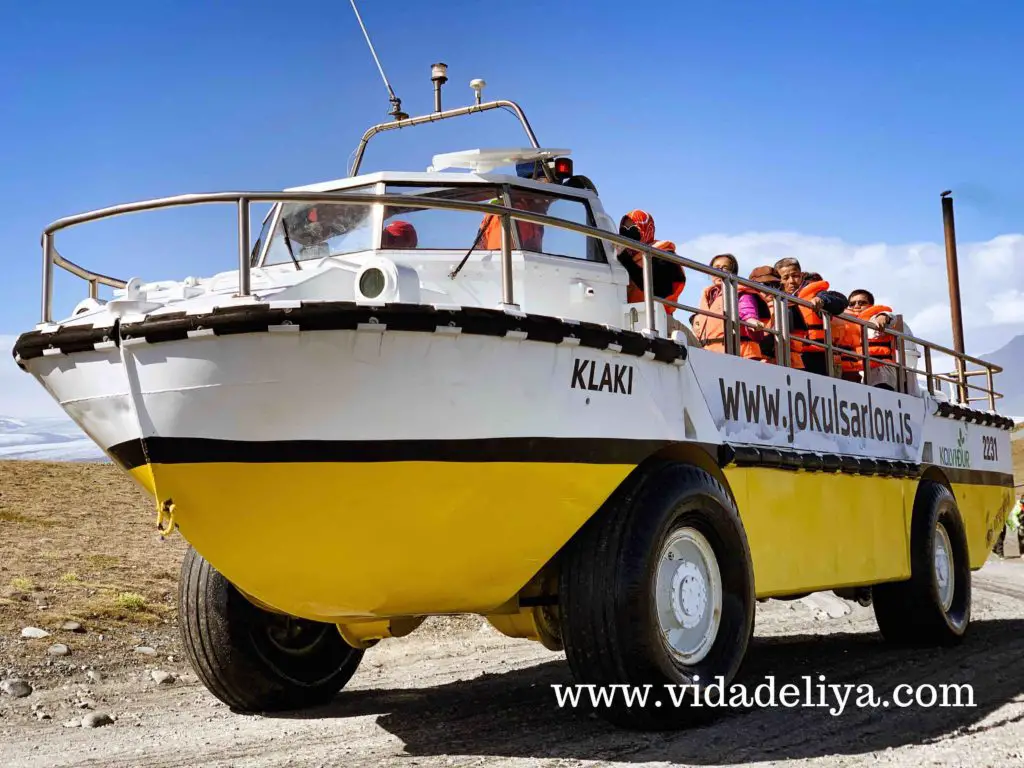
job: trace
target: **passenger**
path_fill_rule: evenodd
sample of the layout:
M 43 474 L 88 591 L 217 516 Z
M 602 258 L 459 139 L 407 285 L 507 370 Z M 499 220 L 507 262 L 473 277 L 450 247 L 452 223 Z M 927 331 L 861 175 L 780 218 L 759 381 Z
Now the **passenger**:
M 801 313 L 796 305 L 787 303 L 788 325 L 791 334 L 790 345 L 790 367 L 797 369 L 804 369 L 801 354 L 802 344 L 792 334 L 793 329 L 806 331 Z M 750 274 L 748 279 L 764 284 L 768 288 L 782 291 L 782 284 L 778 273 L 773 267 L 765 265 L 755 268 Z M 762 354 L 768 361 L 774 362 L 776 358 L 776 338 L 773 334 L 765 333 L 760 343 Z M 779 326 L 776 320 L 774 296 L 766 293 L 762 295 L 770 314 L 770 327 L 777 330 Z
M 670 241 L 655 241 L 655 225 L 653 217 L 645 211 L 636 209 L 624 215 L 620 221 L 619 234 L 626 237 L 662 250 L 675 252 L 675 244 Z M 655 297 L 676 301 L 685 285 L 685 276 L 682 267 L 662 259 L 654 258 L 652 262 L 652 274 Z M 643 253 L 638 250 L 623 248 L 618 252 L 618 259 L 629 275 L 630 282 L 627 288 L 627 303 L 643 302 Z M 665 305 L 666 312 L 671 316 L 675 308 Z
M 832 340 L 834 347 L 839 349 L 833 355 L 833 371 L 844 380 L 861 383 L 862 361 L 853 354 L 845 354 L 844 350 L 851 352 L 859 352 L 861 346 L 860 333 L 860 327 L 837 316 L 831 319 Z M 809 284 L 823 281 L 822 276 L 818 273 L 805 273 L 805 281 Z M 840 293 L 831 291 L 845 300 L 847 297 Z
M 538 214 L 546 214 L 555 199 L 520 190 L 512 190 L 511 199 L 512 207 Z M 524 221 L 514 221 L 521 248 L 528 251 L 542 252 L 544 229 L 542 225 Z M 501 250 L 501 218 L 488 213 L 481 224 L 482 237 L 480 247 L 484 250 Z M 543 166 L 543 161 L 539 160 L 516 164 L 517 177 L 545 183 L 549 182 Z
M 770 361 L 762 351 L 761 342 L 765 336 L 764 330 L 771 321 L 771 311 L 766 301 L 758 290 L 740 284 L 737 288 L 739 318 L 755 326 L 740 325 L 740 356 L 764 362 Z M 716 352 L 725 353 L 725 324 L 722 319 L 704 314 L 697 314 L 691 320 L 693 331 L 704 348 Z M 699 309 L 724 316 L 724 283 L 721 277 L 713 276 L 711 285 L 705 288 L 700 299 Z M 732 254 L 721 254 L 712 258 L 711 267 L 734 275 L 738 275 L 738 262 Z
M 408 222 L 401 220 L 396 220 L 385 226 L 382 236 L 381 247 L 391 249 L 413 249 L 417 247 L 418 243 L 417 233 L 414 227 Z
M 844 312 L 848 306 L 848 298 L 837 292 L 829 290 L 829 283 L 821 279 L 815 272 L 811 275 L 820 279 L 809 281 L 796 258 L 784 258 L 776 262 L 774 266 L 778 273 L 784 290 L 789 294 L 811 302 L 814 308 L 797 305 L 803 319 L 805 328 L 793 333 L 798 338 L 806 338 L 813 341 L 824 342 L 825 337 L 823 320 L 820 313 L 825 312 L 833 316 Z M 802 344 L 801 356 L 806 370 L 823 375 L 829 375 L 824 348 L 809 344 Z
M 671 284 L 671 288 L 663 297 L 659 292 L 658 288 L 665 288 L 664 277 L 660 281 L 655 278 L 655 295 L 673 302 L 678 302 L 680 296 L 686 285 L 686 277 L 682 266 L 668 264 L 675 268 L 674 280 Z M 627 303 L 638 303 L 644 300 L 643 291 L 634 280 L 632 274 L 627 289 Z M 676 254 L 676 246 L 674 242 L 665 240 L 652 242 L 651 247 Z M 635 267 L 639 267 L 639 274 L 636 278 L 642 285 L 642 254 L 638 251 L 628 251 L 633 255 L 629 262 Z M 671 316 L 677 308 L 667 305 L 663 305 L 667 313 Z M 657 265 L 655 269 L 657 275 L 663 271 L 668 274 L 669 270 Z M 656 259 L 654 264 L 667 264 L 669 263 Z M 620 253 L 620 263 L 623 257 Z
M 868 353 L 872 356 L 871 366 L 864 383 L 884 389 L 895 390 L 898 380 L 895 367 L 884 365 L 882 361 L 894 362 L 896 358 L 895 349 L 895 337 L 883 331 L 892 320 L 892 307 L 876 305 L 874 296 L 869 290 L 858 289 L 850 293 L 850 313 L 862 320 L 873 322 L 878 328 L 868 330 Z M 862 347 L 864 341 L 860 340 L 857 347 Z M 863 361 L 859 361 L 863 370 Z

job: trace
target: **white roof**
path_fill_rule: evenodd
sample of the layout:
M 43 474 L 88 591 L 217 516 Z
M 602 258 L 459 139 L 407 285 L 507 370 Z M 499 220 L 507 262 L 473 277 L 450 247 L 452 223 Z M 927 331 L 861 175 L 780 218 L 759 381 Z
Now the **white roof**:
M 571 154 L 571 150 L 567 149 L 521 147 L 519 148 L 473 149 L 434 155 L 431 165 L 426 171 L 431 172 L 439 171 L 450 168 L 464 168 L 476 173 L 485 173 L 499 167 Z

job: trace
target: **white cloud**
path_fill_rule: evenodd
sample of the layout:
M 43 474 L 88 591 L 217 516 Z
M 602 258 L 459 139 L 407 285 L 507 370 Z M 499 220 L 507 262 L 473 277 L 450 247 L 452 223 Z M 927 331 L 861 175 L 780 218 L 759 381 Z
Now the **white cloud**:
M 17 337 L 12 335 L 0 335 L 0 416 L 21 417 L 61 416 L 65 413 L 53 399 L 33 377 L 19 368 L 14 361 L 12 350 Z
M 850 244 L 841 240 L 789 232 L 769 232 L 733 235 L 709 234 L 697 238 L 680 247 L 679 254 L 706 264 L 717 253 L 730 252 L 738 258 L 744 277 L 756 266 L 771 264 L 783 257 L 797 257 L 804 269 L 821 273 L 837 291 L 848 292 L 860 287 L 872 290 L 877 301 L 903 314 L 916 335 L 950 347 L 951 327 L 944 243 L 937 242 L 902 244 Z M 1003 235 L 982 243 L 958 243 L 959 276 L 967 352 L 976 356 L 993 351 L 1024 330 L 1024 235 Z M 687 291 L 691 303 L 696 304 L 697 287 L 706 284 L 700 276 L 693 276 Z

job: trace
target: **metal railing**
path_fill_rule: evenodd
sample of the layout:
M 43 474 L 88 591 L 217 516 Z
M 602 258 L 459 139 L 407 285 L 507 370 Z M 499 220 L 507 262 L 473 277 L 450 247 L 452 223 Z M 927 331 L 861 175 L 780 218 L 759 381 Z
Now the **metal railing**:
M 742 327 L 760 330 L 775 337 L 776 364 L 790 366 L 793 335 L 788 323 L 790 304 L 814 309 L 812 302 L 619 235 L 572 221 L 500 205 L 449 200 L 427 196 L 386 194 L 374 195 L 339 192 L 260 192 L 256 191 L 189 194 L 123 204 L 63 218 L 51 223 L 43 232 L 42 324 L 52 324 L 53 266 L 58 266 L 88 281 L 93 298 L 99 284 L 123 288 L 127 283 L 85 269 L 63 258 L 55 248 L 56 233 L 77 225 L 126 214 L 166 208 L 208 204 L 234 204 L 237 208 L 238 260 L 238 297 L 251 296 L 250 232 L 250 204 L 255 203 L 301 203 L 399 206 L 409 208 L 449 210 L 498 216 L 501 221 L 502 305 L 516 308 L 513 283 L 512 254 L 512 220 L 567 230 L 643 254 L 644 335 L 658 337 L 655 320 L 658 304 L 723 320 L 727 354 L 740 354 Z M 832 317 L 821 311 L 825 335 L 824 342 L 798 336 L 799 344 L 823 349 L 830 375 L 835 375 L 833 355 L 837 353 L 863 361 L 865 372 L 874 363 L 895 368 L 900 391 L 907 392 L 909 378 L 924 375 L 929 393 L 934 395 L 943 382 L 955 386 L 961 404 L 984 400 L 994 412 L 996 399 L 1002 397 L 993 387 L 993 375 L 1002 371 L 1001 367 L 897 330 L 884 331 L 895 339 L 896 355 L 893 361 L 870 355 L 868 334 L 875 324 L 844 314 L 837 317 L 861 327 L 862 352 L 839 347 L 832 342 Z M 653 259 L 660 259 L 723 281 L 723 313 L 716 313 L 653 295 Z M 741 319 L 738 312 L 738 286 L 751 287 L 773 302 L 778 327 L 762 328 Z M 950 355 L 958 370 L 952 374 L 935 373 L 932 364 L 932 352 Z M 922 347 L 925 371 L 906 365 L 907 343 Z M 984 374 L 985 385 L 973 385 L 969 379 Z M 983 393 L 978 397 L 969 397 L 972 390 Z M 968 370 L 967 365 L 977 366 L 979 370 Z

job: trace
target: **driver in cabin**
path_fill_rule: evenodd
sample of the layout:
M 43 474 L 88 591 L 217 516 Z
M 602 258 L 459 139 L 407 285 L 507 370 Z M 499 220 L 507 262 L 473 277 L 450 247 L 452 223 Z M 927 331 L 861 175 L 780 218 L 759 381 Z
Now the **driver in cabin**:
M 624 215 L 620 221 L 619 235 L 674 254 L 676 250 L 675 244 L 670 241 L 655 241 L 655 225 L 653 217 L 645 211 L 636 209 Z M 686 278 L 682 267 L 662 259 L 652 259 L 654 293 L 656 297 L 676 301 L 685 286 Z M 636 303 L 644 301 L 643 286 L 643 253 L 637 250 L 622 248 L 617 255 L 619 261 L 626 270 L 630 280 L 627 289 L 627 303 Z M 671 316 L 676 308 L 664 305 L 667 313 Z
M 418 243 L 418 239 L 416 230 L 410 223 L 403 220 L 395 220 L 384 227 L 381 243 L 381 248 L 394 249 L 413 249 L 417 247 Z
M 512 207 L 537 214 L 546 214 L 555 199 L 528 191 L 512 189 L 511 200 Z M 542 252 L 543 244 L 543 226 L 525 221 L 515 221 L 521 248 L 528 251 Z M 501 218 L 489 213 L 482 221 L 479 235 L 482 250 L 501 250 Z M 516 165 L 517 177 L 545 183 L 550 183 L 545 173 L 542 160 L 519 163 Z
M 823 321 L 820 313 L 824 311 L 832 316 L 843 313 L 848 308 L 848 299 L 838 292 L 829 290 L 829 283 L 823 280 L 809 281 L 798 260 L 794 258 L 782 258 L 774 264 L 785 292 L 811 302 L 814 308 L 797 305 L 807 329 L 793 330 L 793 336 L 823 342 L 825 338 Z M 828 372 L 824 348 L 810 344 L 801 344 L 800 354 L 805 370 L 827 376 Z

